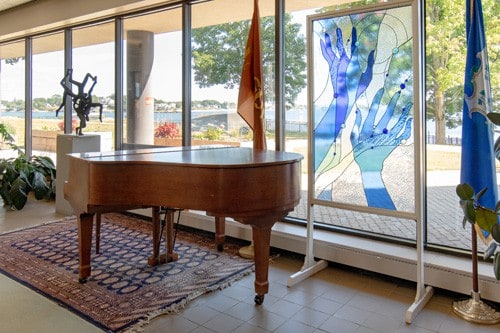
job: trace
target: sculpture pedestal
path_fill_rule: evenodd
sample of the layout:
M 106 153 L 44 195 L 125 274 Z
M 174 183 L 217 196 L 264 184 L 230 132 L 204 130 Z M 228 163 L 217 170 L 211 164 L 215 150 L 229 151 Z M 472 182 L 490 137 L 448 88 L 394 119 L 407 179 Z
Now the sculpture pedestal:
M 68 164 L 68 154 L 76 153 L 99 152 L 101 143 L 100 144 L 101 137 L 98 135 L 84 135 L 80 136 L 71 134 L 61 134 L 57 136 L 57 153 L 56 168 L 57 172 L 56 179 L 56 212 L 65 215 L 74 215 L 73 209 L 70 205 L 64 198 L 64 190 L 63 192 L 64 182 L 68 180 L 69 169 Z

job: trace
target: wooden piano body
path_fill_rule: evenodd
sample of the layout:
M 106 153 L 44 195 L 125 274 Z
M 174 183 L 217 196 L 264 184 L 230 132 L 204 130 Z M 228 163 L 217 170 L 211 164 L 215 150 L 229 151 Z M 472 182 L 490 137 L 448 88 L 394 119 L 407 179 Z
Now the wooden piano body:
M 254 247 L 256 304 L 260 304 L 268 290 L 268 265 L 271 229 L 275 222 L 281 219 L 300 202 L 301 154 L 237 147 L 201 147 L 165 148 L 159 148 L 99 153 L 73 154 L 69 155 L 69 177 L 64 186 L 64 196 L 74 209 L 78 219 L 79 241 L 79 277 L 82 282 L 91 274 L 90 262 L 93 221 L 94 214 L 132 209 L 140 207 L 153 207 L 153 238 L 159 228 L 157 212 L 160 206 L 204 211 L 217 218 L 230 217 L 252 227 Z M 153 250 L 153 257 L 158 255 L 157 250 Z

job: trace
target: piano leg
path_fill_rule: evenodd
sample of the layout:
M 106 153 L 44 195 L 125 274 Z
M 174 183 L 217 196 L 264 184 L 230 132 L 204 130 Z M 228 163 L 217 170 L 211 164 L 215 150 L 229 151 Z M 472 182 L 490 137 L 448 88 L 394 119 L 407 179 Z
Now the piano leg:
M 166 224 L 165 228 L 166 238 L 166 253 L 160 255 L 161 229 L 160 224 L 159 207 L 152 207 L 153 237 L 153 255 L 148 258 L 148 265 L 155 266 L 164 263 L 178 260 L 178 254 L 173 251 L 174 243 L 173 239 L 174 231 L 174 216 L 175 210 L 168 209 L 166 213 Z
M 215 218 L 215 231 L 216 229 L 215 235 L 215 239 L 218 251 L 223 251 L 223 248 L 225 240 L 225 217 L 217 216 Z
M 78 227 L 79 249 L 79 282 L 84 284 L 91 273 L 91 267 L 90 263 L 91 259 L 92 232 L 93 226 L 94 214 L 84 213 L 78 215 Z
M 152 238 L 153 252 L 152 256 L 148 258 L 148 266 L 155 266 L 161 263 L 159 249 L 161 239 L 160 230 L 160 226 L 159 207 L 152 207 Z
M 252 225 L 252 231 L 254 246 L 255 277 L 255 281 L 254 283 L 256 295 L 254 300 L 257 305 L 261 305 L 264 300 L 264 295 L 268 292 L 269 284 L 268 279 L 269 261 L 270 243 L 270 239 L 272 224 L 269 226 L 265 225 L 261 226 Z
M 98 254 L 99 254 L 100 250 L 100 236 L 101 218 L 101 213 L 96 213 L 96 219 L 95 238 L 95 253 Z
M 178 260 L 178 254 L 173 251 L 174 245 L 174 216 L 175 210 L 170 210 L 167 212 L 166 227 L 166 253 L 163 258 L 163 262 L 167 262 L 176 261 Z

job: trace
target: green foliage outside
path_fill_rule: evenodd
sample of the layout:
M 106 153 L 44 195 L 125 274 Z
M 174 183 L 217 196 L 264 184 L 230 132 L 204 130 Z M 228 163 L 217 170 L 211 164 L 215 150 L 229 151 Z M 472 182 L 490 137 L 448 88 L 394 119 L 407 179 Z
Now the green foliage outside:
M 50 97 L 39 97 L 33 98 L 32 105 L 33 110 L 40 111 L 55 111 L 62 101 L 62 95 L 56 94 Z M 25 107 L 25 103 L 24 99 L 16 99 L 12 101 L 1 100 L 1 104 L 5 107 L 6 110 L 11 111 L 24 111 Z M 93 100 L 96 101 L 100 99 L 93 95 Z
M 213 126 L 209 125 L 204 132 L 198 133 L 193 134 L 193 137 L 197 139 L 205 139 L 213 141 L 221 140 L 221 139 L 225 132 L 222 128 L 215 126 Z
M 232 22 L 195 29 L 192 31 L 193 41 L 194 75 L 195 82 L 201 87 L 209 87 L 222 84 L 225 88 L 232 89 L 239 86 L 244 56 L 250 25 L 250 20 L 241 22 Z M 284 65 L 285 83 L 285 99 L 287 108 L 293 107 L 298 95 L 306 86 L 306 37 L 300 34 L 301 25 L 297 23 L 291 23 L 291 14 L 285 14 L 285 56 L 286 60 Z M 275 22 L 274 17 L 262 17 L 260 32 L 261 32 L 262 58 L 266 102 L 274 101 L 275 97 L 274 90 L 275 84 L 274 80 L 275 58 Z
M 465 0 L 426 0 L 425 5 L 425 18 L 426 104 L 426 118 L 435 122 L 436 143 L 445 144 L 446 129 L 452 129 L 461 125 L 466 45 L 465 32 Z M 250 24 L 250 20 L 241 22 L 231 22 L 194 29 L 192 33 L 193 41 L 194 82 L 201 88 L 221 85 L 229 89 L 237 88 L 239 84 L 244 53 Z M 293 108 L 299 94 L 306 86 L 306 37 L 299 33 L 302 27 L 300 23 L 293 23 L 291 14 L 285 14 L 285 100 L 287 109 Z M 500 110 L 500 33 L 500 2 L 496 0 L 482 0 L 489 59 L 491 84 L 495 111 Z M 275 24 L 274 17 L 262 17 L 261 22 L 261 34 L 264 76 L 265 80 L 266 102 L 272 102 L 275 97 L 274 87 L 275 53 Z M 61 102 L 61 95 L 55 95 L 48 98 L 34 98 L 33 108 L 40 111 L 51 110 Z M 376 2 L 376 0 L 365 0 L 357 2 L 322 8 L 317 12 L 322 12 L 357 7 Z M 193 108 L 218 107 L 222 109 L 235 106 L 207 100 L 193 103 Z M 2 101 L 7 110 L 24 110 L 24 100 Z M 175 103 L 175 109 L 180 110 L 182 103 L 178 102 L 156 100 L 154 104 L 167 103 Z M 7 64 L 16 64 L 21 58 L 6 59 Z
M 11 135 L 16 133 L 14 133 L 14 129 L 10 126 L 8 124 L 0 123 L 0 138 L 2 142 L 7 143 L 11 143 L 14 141 L 14 137 Z
M 426 94 L 427 119 L 436 121 L 436 143 L 445 144 L 446 128 L 452 129 L 461 125 L 466 48 L 465 29 L 465 0 L 427 0 L 425 4 Z M 248 34 L 249 22 L 232 22 L 193 30 L 193 49 L 195 82 L 201 87 L 208 87 L 216 85 L 223 85 L 227 88 L 235 88 L 239 83 L 244 51 Z M 285 18 L 285 50 L 286 54 L 285 69 L 285 95 L 287 109 L 293 107 L 299 92 L 306 86 L 305 37 L 298 34 L 301 25 L 291 22 L 291 17 L 288 13 Z M 500 108 L 500 89 L 500 52 L 500 2 L 496 0 L 482 0 L 490 67 L 490 76 L 495 111 Z M 274 49 L 275 45 L 274 26 L 274 17 L 261 18 L 261 35 L 263 51 L 263 65 L 265 80 L 266 97 L 268 101 L 274 99 Z M 358 2 L 322 8 L 319 12 L 363 6 L 377 1 L 366 0 Z
M 461 125 L 461 120 L 463 97 L 463 86 L 466 52 L 465 21 L 465 0 L 426 0 L 425 47 L 426 53 L 426 77 L 427 119 L 434 120 L 436 125 L 436 143 L 445 144 L 446 128 L 454 128 Z M 499 111 L 500 105 L 500 54 L 500 2 L 496 0 L 482 0 L 484 21 L 486 33 L 490 70 L 490 77 L 495 111 Z

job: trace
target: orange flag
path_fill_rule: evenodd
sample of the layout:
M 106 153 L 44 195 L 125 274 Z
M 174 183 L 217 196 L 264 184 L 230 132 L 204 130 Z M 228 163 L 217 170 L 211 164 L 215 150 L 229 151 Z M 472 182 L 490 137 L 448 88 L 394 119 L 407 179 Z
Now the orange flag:
M 238 101 L 238 107 L 237 112 L 243 118 L 253 131 L 253 149 L 266 149 L 266 142 L 264 124 L 264 117 L 265 113 L 262 68 L 260 33 L 260 20 L 259 15 L 258 0 L 254 0 L 254 10 L 245 52 L 245 56 L 242 71 L 241 78 Z

